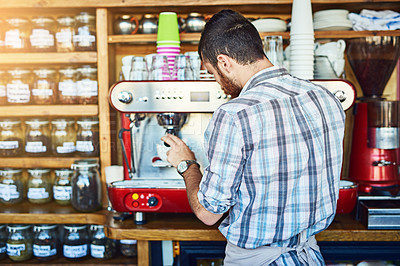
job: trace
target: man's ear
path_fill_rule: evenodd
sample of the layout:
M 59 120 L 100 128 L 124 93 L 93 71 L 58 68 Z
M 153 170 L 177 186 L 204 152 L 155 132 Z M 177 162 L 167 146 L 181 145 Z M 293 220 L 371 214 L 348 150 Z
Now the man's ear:
M 222 54 L 221 54 L 217 56 L 217 63 L 221 71 L 226 71 L 226 73 L 230 73 L 232 70 L 232 59 L 226 55 Z

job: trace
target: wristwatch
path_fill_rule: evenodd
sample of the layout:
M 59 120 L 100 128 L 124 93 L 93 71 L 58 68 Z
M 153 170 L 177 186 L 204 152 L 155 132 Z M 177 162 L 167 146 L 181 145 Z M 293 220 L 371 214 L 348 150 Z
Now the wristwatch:
M 177 171 L 182 177 L 183 175 L 183 173 L 188 169 L 190 165 L 195 164 L 197 164 L 200 168 L 200 166 L 197 162 L 196 160 L 184 160 L 180 162 L 177 166 Z

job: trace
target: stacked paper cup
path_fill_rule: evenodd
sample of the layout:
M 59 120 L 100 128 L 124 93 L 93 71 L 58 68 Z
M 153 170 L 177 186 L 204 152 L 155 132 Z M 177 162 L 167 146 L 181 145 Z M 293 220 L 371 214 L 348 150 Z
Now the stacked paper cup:
M 158 28 L 157 37 L 157 54 L 167 56 L 168 66 L 171 74 L 174 67 L 175 60 L 175 56 L 180 55 L 180 41 L 177 14 L 173 12 L 162 12 L 159 16 Z M 175 79 L 172 76 L 171 79 Z
M 292 11 L 290 38 L 290 73 L 295 76 L 305 79 L 313 79 L 314 63 L 314 35 L 311 2 L 310 0 L 293 0 Z

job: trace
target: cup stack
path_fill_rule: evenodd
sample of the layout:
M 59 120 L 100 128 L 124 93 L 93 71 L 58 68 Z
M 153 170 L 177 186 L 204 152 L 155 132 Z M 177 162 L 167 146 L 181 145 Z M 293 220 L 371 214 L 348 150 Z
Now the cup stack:
M 162 12 L 159 16 L 157 36 L 157 54 L 166 56 L 168 61 L 168 67 L 171 73 L 172 73 L 174 66 L 175 61 L 175 57 L 180 54 L 180 41 L 177 14 L 173 12 Z M 175 79 L 172 76 L 171 79 Z
M 303 79 L 313 79 L 314 63 L 314 35 L 312 11 L 310 0 L 293 0 L 292 11 L 290 38 L 290 73 L 293 75 Z

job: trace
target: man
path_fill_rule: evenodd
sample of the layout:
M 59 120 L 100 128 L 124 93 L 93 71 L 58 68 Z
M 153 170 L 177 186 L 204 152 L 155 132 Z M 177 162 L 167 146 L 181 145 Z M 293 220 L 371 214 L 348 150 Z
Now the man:
M 338 100 L 327 90 L 308 81 L 291 76 L 285 69 L 273 66 L 264 54 L 259 34 L 252 24 L 240 14 L 230 10 L 223 10 L 212 17 L 205 27 L 199 45 L 199 53 L 206 69 L 213 74 L 225 93 L 230 94 L 232 99 L 215 111 L 205 133 L 205 148 L 209 162 L 202 177 L 194 153 L 177 136 L 167 135 L 161 139 L 172 146 L 167 154 L 169 162 L 178 169 L 185 181 L 189 202 L 196 216 L 207 225 L 213 225 L 229 210 L 228 216 L 221 223 L 219 229 L 227 240 L 226 255 L 223 265 L 323 265 L 324 261 L 315 240 L 314 235 L 327 228 L 334 218 L 342 160 L 342 144 L 344 132 L 344 112 Z

